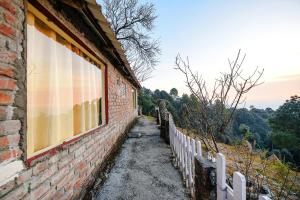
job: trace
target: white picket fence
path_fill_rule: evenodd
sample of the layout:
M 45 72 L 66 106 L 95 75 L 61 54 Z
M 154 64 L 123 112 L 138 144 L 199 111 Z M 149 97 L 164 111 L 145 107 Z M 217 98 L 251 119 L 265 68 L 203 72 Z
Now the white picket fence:
M 193 139 L 185 135 L 177 129 L 174 123 L 173 119 L 171 115 L 169 115 L 169 129 L 170 145 L 176 160 L 176 164 L 179 168 L 182 173 L 185 180 L 187 186 L 190 190 L 193 197 L 195 192 L 194 187 L 194 182 L 195 170 L 194 157 L 202 158 L 202 151 L 201 142 Z M 212 162 L 216 162 L 217 182 L 217 200 L 246 200 L 246 180 L 243 174 L 239 172 L 234 172 L 233 177 L 233 189 L 226 183 L 226 161 L 225 157 L 222 153 L 218 153 L 216 159 L 208 155 L 207 159 L 211 160 Z M 259 200 L 271 200 L 268 196 L 260 195 Z

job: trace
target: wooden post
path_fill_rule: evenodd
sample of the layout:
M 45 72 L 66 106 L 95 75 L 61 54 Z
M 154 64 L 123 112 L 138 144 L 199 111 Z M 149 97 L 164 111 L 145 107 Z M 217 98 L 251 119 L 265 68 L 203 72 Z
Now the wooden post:
M 233 194 L 234 200 L 246 200 L 246 180 L 244 176 L 239 172 L 234 172 L 233 177 Z
M 223 154 L 219 153 L 217 153 L 217 200 L 224 200 L 226 196 L 226 163 L 225 156 Z

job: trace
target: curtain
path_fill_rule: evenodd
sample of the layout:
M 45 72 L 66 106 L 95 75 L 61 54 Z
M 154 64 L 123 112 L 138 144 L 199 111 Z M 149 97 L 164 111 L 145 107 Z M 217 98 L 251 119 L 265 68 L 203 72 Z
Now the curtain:
M 37 151 L 53 145 L 58 144 L 74 135 L 82 133 L 100 125 L 101 118 L 100 109 L 102 94 L 102 77 L 101 69 L 73 51 L 70 43 L 61 43 L 56 41 L 57 34 L 45 25 L 41 26 L 35 23 L 34 25 L 27 25 L 27 85 L 27 139 L 28 153 L 29 155 Z

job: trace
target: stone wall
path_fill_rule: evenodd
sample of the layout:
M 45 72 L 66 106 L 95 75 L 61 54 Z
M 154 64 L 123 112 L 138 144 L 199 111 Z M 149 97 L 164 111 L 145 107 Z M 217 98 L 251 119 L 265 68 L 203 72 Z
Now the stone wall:
M 137 115 L 137 109 L 133 108 L 131 89 L 132 85 L 125 79 L 122 76 L 96 48 L 95 51 L 103 60 L 107 64 L 108 74 L 108 91 L 109 123 L 88 133 L 74 141 L 53 149 L 33 160 L 29 163 L 26 157 L 26 36 L 25 32 L 26 25 L 25 20 L 26 8 L 24 0 L 0 0 L 0 121 L 0 199 L 73 199 L 77 198 L 84 193 L 86 187 L 94 180 L 99 168 L 105 164 L 105 160 L 110 154 L 119 138 L 124 135 L 126 129 Z M 127 94 L 123 98 L 119 94 L 119 81 L 124 82 L 127 86 Z M 95 48 L 92 43 L 82 38 L 91 48 Z M 74 27 L 66 21 L 72 31 L 76 31 Z M 42 1 L 47 4 L 48 1 Z M 77 33 L 83 37 L 83 34 Z
M 167 144 L 170 144 L 169 133 L 169 113 L 167 109 L 166 102 L 165 100 L 159 100 L 158 106 L 159 106 L 160 125 L 160 135 L 164 140 Z

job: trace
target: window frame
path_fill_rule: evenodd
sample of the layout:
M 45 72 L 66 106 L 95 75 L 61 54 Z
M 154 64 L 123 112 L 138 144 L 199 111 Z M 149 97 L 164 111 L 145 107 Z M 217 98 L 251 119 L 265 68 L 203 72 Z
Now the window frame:
M 133 108 L 135 111 L 138 107 L 138 98 L 137 89 L 133 87 L 132 88 L 132 99 L 133 103 L 132 101 Z
M 48 12 L 44 14 L 39 11 L 38 9 L 28 2 L 27 3 L 26 18 L 25 27 L 25 31 L 27 30 L 28 18 L 29 15 L 32 14 L 34 18 L 37 18 L 44 23 L 55 32 L 77 48 L 83 53 L 91 60 L 96 63 L 99 68 L 101 69 L 102 73 L 102 78 L 101 76 L 102 84 L 102 103 L 101 107 L 102 111 L 102 124 L 89 130 L 85 131 L 81 133 L 68 138 L 57 144 L 51 145 L 47 147 L 37 151 L 28 156 L 27 149 L 28 151 L 27 144 L 28 136 L 26 127 L 25 131 L 25 159 L 26 163 L 30 166 L 33 160 L 50 153 L 51 154 L 55 153 L 59 149 L 66 145 L 74 142 L 78 140 L 85 135 L 93 133 L 96 130 L 107 125 L 109 120 L 108 111 L 108 70 L 107 63 L 102 60 L 99 56 L 94 53 L 94 51 L 87 47 L 83 47 L 80 43 L 85 44 L 77 37 L 73 37 L 67 33 L 70 30 L 54 16 Z M 48 15 L 51 17 L 51 21 L 49 20 Z M 27 57 L 26 59 L 26 69 L 27 67 Z M 27 100 L 27 94 L 26 97 Z

